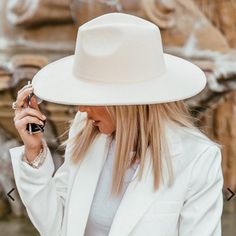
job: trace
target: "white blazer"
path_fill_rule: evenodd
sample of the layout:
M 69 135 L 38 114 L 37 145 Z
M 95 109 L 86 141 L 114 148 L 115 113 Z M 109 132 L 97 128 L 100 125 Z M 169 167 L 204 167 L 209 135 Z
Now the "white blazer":
M 109 236 L 191 236 L 221 236 L 221 217 L 223 205 L 222 189 L 223 185 L 223 179 L 221 165 L 221 153 L 219 147 L 200 133 L 189 132 L 184 128 L 174 128 L 170 125 L 166 127 L 167 140 L 169 144 L 175 179 L 174 183 L 170 188 L 164 182 L 157 192 L 153 192 L 153 174 L 149 165 L 149 152 L 147 152 L 147 160 L 143 178 L 139 183 L 137 178 L 129 184 L 112 223 Z M 108 144 L 109 136 L 100 134 L 89 149 L 84 160 L 80 166 L 69 163 L 71 150 L 67 146 L 65 154 L 65 161 L 53 176 L 55 170 L 50 151 L 44 163 L 39 169 L 35 169 L 21 160 L 24 149 L 24 146 L 12 148 L 10 151 L 16 185 L 23 203 L 26 207 L 29 217 L 42 236 L 83 236 L 97 182 L 108 151 Z M 69 135 L 73 135 L 81 126 L 82 115 L 78 111 L 71 129 Z M 134 178 L 139 168 L 137 168 Z

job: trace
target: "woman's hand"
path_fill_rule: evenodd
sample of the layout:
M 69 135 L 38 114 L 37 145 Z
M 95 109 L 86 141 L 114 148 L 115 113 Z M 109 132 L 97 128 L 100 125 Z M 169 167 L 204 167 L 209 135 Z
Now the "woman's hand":
M 17 130 L 25 146 L 25 155 L 28 160 L 28 161 L 32 161 L 39 153 L 42 145 L 42 137 L 43 133 L 41 132 L 33 134 L 29 134 L 26 128 L 27 124 L 30 123 L 34 123 L 42 125 L 44 125 L 45 124 L 41 121 L 46 119 L 46 118 L 41 112 L 39 109 L 35 95 L 33 95 L 30 101 L 30 105 L 28 108 L 27 96 L 31 94 L 33 91 L 32 84 L 24 86 L 21 90 L 18 91 L 16 102 L 18 108 L 15 111 L 14 123 Z

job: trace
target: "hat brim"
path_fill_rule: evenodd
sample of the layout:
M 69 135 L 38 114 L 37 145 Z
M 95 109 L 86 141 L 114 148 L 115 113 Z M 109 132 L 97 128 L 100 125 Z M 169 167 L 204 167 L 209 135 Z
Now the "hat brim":
M 196 95 L 203 90 L 206 84 L 206 78 L 204 73 L 200 68 L 186 60 L 169 54 L 164 54 L 167 71 L 163 76 L 143 82 L 124 84 L 110 84 L 90 82 L 76 78 L 73 74 L 73 67 L 74 55 L 69 56 L 53 62 L 41 69 L 33 78 L 32 83 L 35 95 L 44 100 L 54 103 L 69 105 L 124 105 L 147 104 L 163 103 L 176 101 L 186 99 Z

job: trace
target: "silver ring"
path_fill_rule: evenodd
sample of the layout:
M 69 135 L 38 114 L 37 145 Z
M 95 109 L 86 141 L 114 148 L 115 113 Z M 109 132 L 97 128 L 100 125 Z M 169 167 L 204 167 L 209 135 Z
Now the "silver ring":
M 19 108 L 16 101 L 12 103 L 12 109 L 14 109 L 15 110 Z

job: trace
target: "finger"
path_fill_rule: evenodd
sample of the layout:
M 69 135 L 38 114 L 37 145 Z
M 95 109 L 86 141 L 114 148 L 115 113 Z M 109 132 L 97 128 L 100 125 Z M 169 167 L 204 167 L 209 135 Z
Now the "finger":
M 17 95 L 26 89 L 32 87 L 32 84 L 28 84 L 26 85 L 20 89 L 17 93 Z
M 35 123 L 40 125 L 44 125 L 44 123 L 39 119 L 35 117 L 31 116 L 25 116 L 24 118 L 15 120 L 15 127 L 19 130 L 26 130 L 26 127 L 28 123 Z
M 15 116 L 16 117 L 22 110 L 22 108 L 18 107 L 20 108 L 18 108 L 14 110 Z
M 24 100 L 23 108 L 27 108 L 30 107 L 31 101 L 33 94 L 33 92 L 32 92 L 27 96 L 26 97 Z
M 22 107 L 28 105 L 27 100 L 27 96 L 28 96 L 33 92 L 33 88 L 32 87 L 28 87 L 30 88 L 27 88 L 20 93 L 18 94 L 16 102 L 18 107 Z
M 39 111 L 41 110 L 37 110 L 29 107 L 24 109 L 23 109 L 15 115 L 14 120 L 19 120 L 27 116 L 32 116 L 37 118 L 41 120 L 45 120 L 47 118 Z

